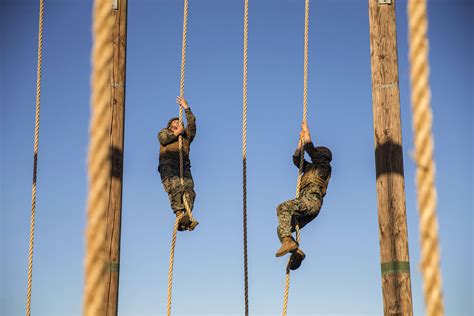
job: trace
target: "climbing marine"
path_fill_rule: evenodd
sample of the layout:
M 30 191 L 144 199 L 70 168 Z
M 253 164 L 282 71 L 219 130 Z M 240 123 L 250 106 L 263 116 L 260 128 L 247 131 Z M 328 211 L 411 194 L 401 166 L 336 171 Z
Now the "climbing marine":
M 169 120 L 166 128 L 163 128 L 158 134 L 158 138 L 160 145 L 159 165 L 158 168 L 163 186 L 169 197 L 172 209 L 177 217 L 183 214 L 178 225 L 178 230 L 181 231 L 187 230 L 192 231 L 199 223 L 186 214 L 184 199 L 186 199 L 187 204 L 192 212 L 195 197 L 194 184 L 191 172 L 191 168 L 189 156 L 190 146 L 196 134 L 196 119 L 187 102 L 183 97 L 177 96 L 176 103 L 184 109 L 187 122 L 186 128 L 179 122 L 179 118 L 176 117 Z M 182 139 L 183 169 L 183 183 L 181 182 L 180 175 L 179 146 L 179 135 Z
M 293 157 L 294 164 L 299 168 L 300 164 L 301 154 L 308 153 L 312 162 L 303 160 L 303 164 L 302 175 L 299 194 L 297 198 L 281 203 L 277 208 L 277 215 L 279 223 L 277 230 L 278 236 L 282 244 L 276 253 L 277 258 L 291 252 L 289 267 L 292 270 L 298 269 L 305 257 L 304 252 L 299 248 L 299 244 L 293 238 L 291 233 L 295 231 L 297 223 L 301 229 L 318 216 L 321 208 L 331 174 L 331 167 L 332 153 L 327 147 L 314 147 L 307 124 L 303 121 L 299 142 Z

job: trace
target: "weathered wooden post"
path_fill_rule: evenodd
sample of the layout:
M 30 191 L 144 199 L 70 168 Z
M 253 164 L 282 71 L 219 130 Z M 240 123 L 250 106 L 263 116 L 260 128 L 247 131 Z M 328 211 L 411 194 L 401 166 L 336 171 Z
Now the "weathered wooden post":
M 396 31 L 395 0 L 369 0 L 370 40 L 373 114 L 375 143 L 376 183 L 378 202 L 379 229 L 384 315 L 413 315 L 410 273 L 408 247 L 403 164 L 398 69 Z
M 107 213 L 106 252 L 108 262 L 106 271 L 107 277 L 105 278 L 106 286 L 106 296 L 104 300 L 106 315 L 117 315 L 118 309 L 119 272 L 120 254 L 121 215 L 122 207 L 122 190 L 123 168 L 125 96 L 126 62 L 126 41 L 127 19 L 127 0 L 112 0 L 112 11 L 111 13 L 114 17 L 114 25 L 112 33 L 111 43 L 113 47 L 113 58 L 111 68 L 111 89 L 110 112 L 110 140 L 111 172 L 109 184 L 110 190 L 108 209 Z

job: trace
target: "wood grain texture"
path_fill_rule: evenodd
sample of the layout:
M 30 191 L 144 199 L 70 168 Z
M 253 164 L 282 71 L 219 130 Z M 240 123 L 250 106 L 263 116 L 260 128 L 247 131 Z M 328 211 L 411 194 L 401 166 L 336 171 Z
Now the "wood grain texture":
M 382 285 L 384 309 L 384 315 L 413 315 L 410 277 L 404 182 L 399 87 L 396 33 L 395 0 L 390 5 L 384 4 L 379 5 L 377 0 L 369 0 L 370 40 L 374 135 L 375 143 L 376 183 L 378 201 L 378 207 L 380 251 L 382 270 Z
M 120 259 L 120 245 L 122 198 L 123 160 L 124 150 L 124 132 L 125 98 L 126 56 L 126 36 L 127 14 L 127 0 L 118 0 L 118 10 L 112 10 L 111 13 L 114 17 L 114 26 L 112 35 L 113 57 L 113 61 L 111 67 L 111 89 L 110 112 L 110 144 L 111 172 L 109 184 L 109 201 L 107 215 L 106 248 L 107 259 L 108 261 L 106 272 L 106 295 L 104 300 L 106 315 L 117 315 L 118 311 L 118 302 Z

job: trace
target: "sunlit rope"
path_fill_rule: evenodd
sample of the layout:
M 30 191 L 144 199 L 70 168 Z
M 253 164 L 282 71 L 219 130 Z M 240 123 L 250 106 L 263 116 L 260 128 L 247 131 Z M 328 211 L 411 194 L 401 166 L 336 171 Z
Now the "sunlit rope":
M 171 297 L 172 289 L 172 279 L 173 273 L 174 259 L 174 255 L 176 242 L 178 226 L 180 221 L 184 215 L 185 214 L 181 214 L 176 217 L 176 218 L 173 230 L 172 241 L 170 252 L 169 268 L 168 273 L 168 289 L 167 310 L 167 316 L 171 315 L 171 311 L 172 295 Z
M 30 225 L 29 246 L 28 271 L 27 299 L 26 308 L 26 315 L 29 316 L 31 312 L 31 303 L 32 281 L 33 259 L 34 235 L 35 222 L 36 200 L 37 174 L 37 168 L 39 140 L 40 112 L 41 83 L 42 61 L 43 35 L 44 5 L 44 0 L 40 0 L 39 22 L 38 43 L 37 79 L 35 118 L 34 150 L 33 169 L 32 196 L 31 212 Z
M 110 158 L 109 129 L 110 77 L 110 73 L 112 54 L 112 48 L 110 41 L 113 24 L 110 1 L 106 0 L 95 0 L 94 7 L 92 65 L 92 97 L 88 167 L 89 186 L 87 216 L 86 240 L 85 275 L 84 300 L 84 315 L 89 316 L 104 315 L 104 308 L 103 301 L 106 289 L 104 280 L 105 276 L 106 258 L 104 251 L 105 247 L 106 215 L 108 200 L 108 190 L 107 186 L 111 168 Z
M 409 56 L 411 68 L 410 72 L 411 84 L 411 95 L 413 118 L 415 153 L 415 158 L 417 166 L 416 176 L 418 209 L 420 220 L 421 260 L 421 267 L 424 283 L 424 299 L 426 307 L 426 314 L 430 316 L 439 316 L 444 315 L 444 311 L 440 265 L 440 254 L 438 238 L 438 222 L 436 212 L 437 197 L 435 183 L 435 164 L 433 158 L 434 145 L 432 133 L 432 112 L 430 104 L 431 98 L 429 83 L 429 71 L 428 50 L 429 46 L 427 36 L 428 25 L 427 16 L 427 5 L 426 0 L 408 0 L 409 41 Z
M 186 58 L 187 36 L 187 28 L 188 6 L 188 0 L 184 0 L 183 26 L 182 41 L 182 58 L 181 62 L 180 85 L 180 96 L 184 98 L 185 78 Z M 183 136 L 179 135 L 179 153 L 180 173 L 180 177 L 181 185 L 184 186 L 184 182 L 183 173 L 184 175 L 183 164 L 184 164 L 183 159 L 182 137 Z M 190 220 L 193 221 L 192 212 L 188 203 L 188 197 L 186 193 L 183 196 L 183 203 L 185 207 L 186 212 Z M 179 124 L 181 125 L 183 122 L 183 110 L 181 106 L 179 109 Z
M 309 0 L 305 0 L 305 21 L 304 44 L 304 73 L 303 114 L 303 122 L 307 122 L 307 110 L 308 78 L 308 46 L 309 38 L 308 40 L 309 32 Z M 289 268 L 291 257 L 290 258 L 287 265 L 285 283 L 283 310 L 282 315 L 285 316 L 287 315 L 288 300 L 289 295 L 290 279 L 290 270 Z M 300 194 L 301 178 L 302 178 L 304 158 L 304 137 L 301 140 L 302 145 L 300 151 L 300 160 L 298 176 L 296 192 L 296 198 L 298 198 Z M 296 242 L 299 243 L 300 241 L 299 226 L 296 222 Z
M 184 97 L 185 70 L 186 62 L 187 31 L 188 4 L 188 0 L 184 0 L 183 26 L 182 41 L 182 58 L 181 62 L 180 85 L 180 97 Z M 176 241 L 176 237 L 179 221 L 185 215 L 180 214 L 176 219 L 173 231 L 172 244 L 170 252 L 170 256 L 168 278 L 167 307 L 167 315 L 171 316 L 172 287 L 172 282 L 174 259 L 174 254 Z M 179 134 L 179 160 L 180 182 L 184 188 L 184 169 L 182 136 Z M 182 198 L 185 209 L 190 221 L 194 221 L 190 207 L 188 203 L 188 196 L 185 192 Z M 179 125 L 183 124 L 183 111 L 181 105 L 179 108 Z
M 245 311 L 245 315 L 249 316 L 248 283 L 248 262 L 247 239 L 247 163 L 246 159 L 247 151 L 247 82 L 248 48 L 248 0 L 244 0 L 244 36 L 243 59 L 243 108 L 242 141 L 243 180 L 243 229 L 244 263 L 244 289 Z

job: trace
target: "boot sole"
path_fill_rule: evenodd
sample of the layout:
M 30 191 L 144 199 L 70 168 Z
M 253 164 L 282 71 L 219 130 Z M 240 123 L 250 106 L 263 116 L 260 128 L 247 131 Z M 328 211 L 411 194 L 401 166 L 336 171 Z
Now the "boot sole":
M 188 229 L 189 231 L 193 231 L 199 223 L 198 221 L 192 221 L 189 226 Z
M 293 252 L 290 258 L 289 266 L 290 270 L 296 270 L 300 267 L 302 262 L 305 258 L 305 256 L 304 252 L 299 249 L 297 249 L 297 250 Z

